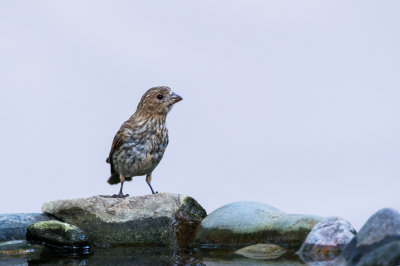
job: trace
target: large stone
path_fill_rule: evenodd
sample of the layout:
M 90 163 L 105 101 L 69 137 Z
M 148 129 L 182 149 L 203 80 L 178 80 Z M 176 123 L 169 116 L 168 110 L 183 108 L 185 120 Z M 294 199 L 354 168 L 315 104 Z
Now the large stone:
M 96 196 L 88 198 L 56 201 L 45 203 L 42 208 L 43 212 L 50 213 L 63 221 L 77 226 L 82 229 L 88 234 L 90 241 L 100 244 L 107 244 L 116 245 L 120 244 L 155 245 L 173 248 L 183 248 L 187 246 L 192 239 L 194 230 L 206 215 L 205 210 L 192 198 L 187 196 L 167 193 L 161 193 L 157 194 L 137 197 L 130 197 L 122 199 L 102 196 Z
M 19 240 L 24 240 L 26 235 L 26 230 L 29 225 L 38 221 L 56 220 L 56 218 L 50 215 L 41 213 L 18 213 L 16 214 L 0 214 L 0 241 Z
M 348 221 L 338 217 L 329 217 L 317 223 L 308 235 L 299 251 L 300 257 L 306 262 L 331 260 L 337 257 L 348 243 L 351 241 L 356 234 L 356 231 Z
M 193 245 L 205 248 L 233 248 L 260 243 L 270 243 L 279 245 L 286 248 L 299 248 L 309 232 L 321 219 L 321 217 L 311 215 L 291 214 L 287 214 L 271 206 L 261 203 L 244 201 L 242 202 L 235 202 L 224 206 L 216 210 L 207 216 L 202 222 L 197 230 Z
M 393 209 L 385 208 L 387 209 L 382 209 L 369 218 L 365 225 L 360 230 L 356 236 L 345 248 L 341 254 L 341 257 L 346 261 L 348 265 L 355 265 L 359 266 L 364 265 L 396 265 L 400 264 L 400 213 Z
M 88 243 L 88 238 L 84 231 L 76 226 L 66 223 L 58 221 L 41 221 L 30 225 L 27 229 L 27 239 L 45 243 L 57 246 L 62 246 L 75 247 L 86 246 Z

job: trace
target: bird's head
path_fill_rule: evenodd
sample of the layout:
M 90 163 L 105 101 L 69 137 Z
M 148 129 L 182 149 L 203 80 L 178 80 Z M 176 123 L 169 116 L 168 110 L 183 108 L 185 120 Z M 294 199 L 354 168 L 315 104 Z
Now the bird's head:
M 138 105 L 137 110 L 140 114 L 149 115 L 167 115 L 172 108 L 174 104 L 184 99 L 172 91 L 169 87 L 163 86 L 159 87 L 154 87 L 148 90 L 142 97 Z

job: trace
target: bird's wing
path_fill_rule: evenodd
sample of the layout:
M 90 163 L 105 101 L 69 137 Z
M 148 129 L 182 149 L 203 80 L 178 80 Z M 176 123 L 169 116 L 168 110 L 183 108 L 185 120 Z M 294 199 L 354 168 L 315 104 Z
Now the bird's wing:
M 108 163 L 110 163 L 111 169 L 111 174 L 113 174 L 115 173 L 114 166 L 112 160 L 112 156 L 115 151 L 121 146 L 124 141 L 124 139 L 127 137 L 123 134 L 124 132 L 124 127 L 122 126 L 118 132 L 116 134 L 113 140 L 113 141 L 109 156 L 106 161 Z

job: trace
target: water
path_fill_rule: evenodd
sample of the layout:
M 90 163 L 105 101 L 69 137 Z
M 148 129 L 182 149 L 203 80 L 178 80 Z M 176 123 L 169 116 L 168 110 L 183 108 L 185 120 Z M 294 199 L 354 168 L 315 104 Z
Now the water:
M 46 248 L 36 252 L 31 248 L 25 253 L 20 251 L 8 254 L 0 254 L 0 265 L 186 265 L 275 265 L 306 265 L 293 253 L 289 253 L 279 259 L 266 261 L 249 259 L 233 254 L 233 251 L 223 251 L 201 250 L 197 249 L 184 251 L 175 252 L 164 248 L 151 247 L 147 248 L 140 247 L 114 247 L 112 248 L 97 248 L 88 254 L 73 254 L 66 252 L 55 252 Z

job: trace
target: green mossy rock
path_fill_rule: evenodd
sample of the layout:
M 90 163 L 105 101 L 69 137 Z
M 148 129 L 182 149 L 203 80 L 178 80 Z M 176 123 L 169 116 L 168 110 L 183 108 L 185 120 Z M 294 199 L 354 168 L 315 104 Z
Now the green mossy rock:
M 30 225 L 27 229 L 27 239 L 42 242 L 53 245 L 58 246 L 85 246 L 88 242 L 88 238 L 84 231 L 76 226 L 66 223 L 58 221 L 42 221 Z

